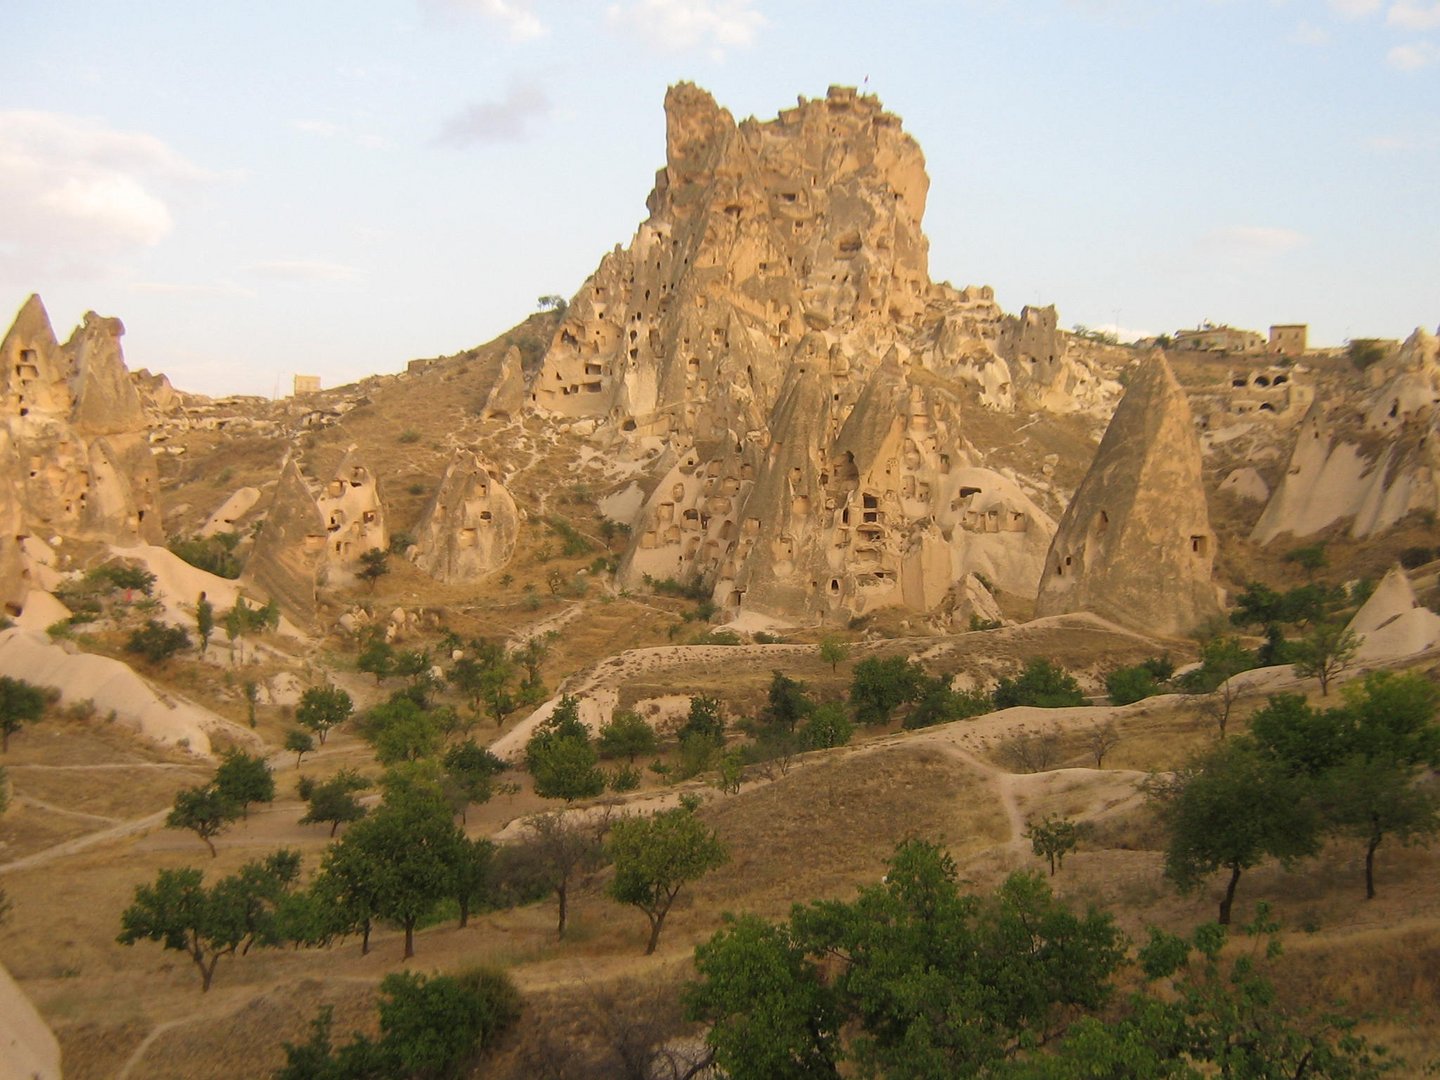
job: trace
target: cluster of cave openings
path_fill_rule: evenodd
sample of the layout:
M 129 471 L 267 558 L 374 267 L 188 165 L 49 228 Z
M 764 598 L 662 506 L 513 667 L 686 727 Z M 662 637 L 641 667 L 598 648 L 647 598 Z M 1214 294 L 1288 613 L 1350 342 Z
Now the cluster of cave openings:
M 1057 559 L 1055 570 L 1056 577 L 1063 577 L 1068 569 L 1072 566 L 1073 560 L 1071 555 L 1066 555 L 1061 559 Z

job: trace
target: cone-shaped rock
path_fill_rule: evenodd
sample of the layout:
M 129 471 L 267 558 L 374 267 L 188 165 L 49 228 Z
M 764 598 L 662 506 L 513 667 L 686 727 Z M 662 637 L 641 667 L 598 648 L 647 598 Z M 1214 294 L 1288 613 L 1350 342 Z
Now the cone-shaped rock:
M 300 624 L 308 626 L 315 617 L 317 562 L 323 555 L 328 537 L 325 521 L 294 459 L 286 461 L 245 571 L 245 577 L 279 605 L 284 613 Z
M 411 557 L 419 568 L 439 580 L 450 583 L 473 580 L 502 566 L 511 558 L 518 533 L 519 516 L 513 499 L 494 474 L 472 451 L 460 450 L 449 465 L 434 497 L 423 513 Z
M 1087 610 L 1144 633 L 1181 634 L 1219 613 L 1212 571 L 1215 549 L 1202 480 L 1202 457 L 1189 406 L 1163 355 L 1156 351 L 1137 370 L 1110 423 L 1091 466 L 1068 507 L 1052 543 L 1036 602 L 1037 617 Z

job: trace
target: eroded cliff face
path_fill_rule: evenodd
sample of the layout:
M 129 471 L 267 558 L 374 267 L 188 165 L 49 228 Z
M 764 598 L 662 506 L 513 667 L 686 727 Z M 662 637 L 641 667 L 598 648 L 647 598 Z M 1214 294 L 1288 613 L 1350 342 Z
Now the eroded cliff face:
M 0 515 L 15 524 L 0 537 L 0 601 L 17 609 L 27 588 L 23 560 L 12 549 L 28 534 L 96 540 L 127 546 L 163 540 L 156 469 L 149 447 L 146 418 L 137 393 L 126 371 L 120 341 L 125 329 L 119 320 L 88 313 L 65 345 L 59 345 L 40 297 L 29 297 L 0 345 L 0 470 L 15 481 L 0 503 Z
M 1005 471 L 967 439 L 965 410 L 1107 413 L 1119 389 L 1072 348 L 1051 307 L 1006 316 L 988 287 L 955 288 L 930 282 L 921 222 L 928 186 L 921 149 L 875 98 L 833 86 L 823 100 L 803 100 L 771 122 L 735 121 L 703 91 L 683 83 L 666 95 L 668 158 L 647 204 L 650 212 L 629 247 L 608 254 L 574 299 L 531 390 L 531 408 L 560 417 L 590 420 L 609 454 L 648 462 L 657 482 L 632 526 L 635 541 L 621 564 L 621 583 L 635 586 L 646 576 L 704 580 L 726 611 L 809 618 L 840 617 L 887 606 L 964 616 L 970 608 L 967 575 L 981 572 L 997 589 L 1032 597 L 1055 524 L 1013 470 Z
M 1189 404 L 1163 355 L 1156 351 L 1135 370 L 1087 474 L 1067 508 L 1051 547 L 1036 603 L 1037 617 L 1089 610 L 1126 627 L 1149 633 L 1172 635 L 1184 634 L 1219 614 L 1219 599 L 1212 579 L 1216 544 L 1208 513 L 1201 450 Z
M 451 459 L 437 491 L 422 514 L 416 533 L 416 543 L 408 554 L 418 567 L 443 583 L 470 582 L 505 565 L 513 553 L 519 529 L 519 515 L 513 499 L 499 479 L 497 470 L 483 462 L 473 451 L 461 450 Z
M 1351 518 L 1350 534 L 1357 539 L 1379 535 L 1412 512 L 1440 513 L 1440 343 L 1424 329 L 1417 329 L 1395 355 L 1366 370 L 1366 394 L 1361 401 L 1315 401 L 1300 424 L 1286 469 L 1256 525 L 1251 537 L 1263 544 L 1285 535 L 1299 538 L 1315 534 L 1335 522 Z

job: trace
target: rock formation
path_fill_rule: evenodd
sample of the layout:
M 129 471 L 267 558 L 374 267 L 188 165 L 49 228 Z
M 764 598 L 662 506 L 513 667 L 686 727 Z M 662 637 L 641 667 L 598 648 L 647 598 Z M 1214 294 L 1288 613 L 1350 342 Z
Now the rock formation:
M 1397 566 L 1389 571 L 1346 627 L 1359 639 L 1356 661 L 1369 664 L 1389 662 L 1428 651 L 1440 643 L 1440 616 L 1419 603 L 1407 575 Z
M 613 455 L 651 462 L 659 479 L 632 528 L 635 540 L 621 566 L 621 581 L 634 586 L 645 576 L 703 580 L 726 610 L 834 619 L 888 605 L 933 612 L 970 571 L 983 571 L 998 588 L 1032 597 L 1054 524 L 1016 480 L 994 468 L 964 439 L 963 409 L 1106 410 L 1117 388 L 1072 350 L 1052 307 L 1005 316 L 987 287 L 954 288 L 930 282 L 922 218 L 928 186 L 921 149 L 875 98 L 833 86 L 824 100 L 801 101 L 772 121 L 739 123 L 694 85 L 680 84 L 666 95 L 668 160 L 647 203 L 650 213 L 629 247 L 607 255 L 570 305 L 531 392 L 531 407 L 563 417 L 599 422 L 594 437 Z
M 1252 538 L 1265 545 L 1285 533 L 1297 538 L 1311 535 L 1336 522 L 1351 518 L 1350 534 L 1359 539 L 1380 534 L 1413 511 L 1440 513 L 1440 349 L 1434 336 L 1419 328 L 1396 353 L 1365 371 L 1369 391 L 1357 409 L 1353 401 L 1333 410 L 1316 400 L 1300 425 L 1286 470 L 1254 528 Z
M 1216 539 L 1209 523 L 1200 448 L 1188 402 L 1163 355 L 1156 351 L 1136 369 L 1087 474 L 1067 508 L 1051 546 L 1036 602 L 1037 617 L 1089 610 L 1125 627 L 1168 636 L 1187 632 L 1220 612 L 1212 575 Z
M 308 627 L 314 621 L 316 598 L 316 577 L 319 564 L 325 558 L 328 539 L 326 523 L 294 458 L 286 460 L 266 512 L 263 525 L 245 567 L 244 579 L 278 604 L 284 613 L 299 625 Z
M 448 466 L 437 491 L 422 514 L 415 544 L 409 554 L 418 567 L 442 582 L 453 583 L 474 580 L 507 564 L 513 552 L 520 524 L 515 503 L 492 469 L 469 450 L 460 450 Z
M 324 521 L 328 537 L 325 547 L 325 562 L 331 567 L 342 570 L 352 569 L 364 553 L 373 549 L 388 550 L 389 538 L 375 474 L 359 457 L 353 445 L 345 454 L 331 479 L 317 500 L 317 507 Z
M 519 349 L 512 345 L 506 351 L 501 360 L 499 374 L 481 410 L 482 419 L 506 421 L 519 416 L 526 404 L 528 393 L 523 370 L 523 361 Z
M 16 578 L 16 542 L 31 533 L 125 544 L 160 541 L 163 535 L 157 500 L 158 478 L 149 447 L 145 412 L 124 364 L 120 341 L 124 331 L 120 321 L 89 313 L 64 346 L 58 343 L 40 297 L 29 297 L 0 345 L 0 431 L 0 474 L 15 478 L 13 491 L 0 500 L 0 524 L 0 599 L 14 610 L 23 602 L 24 582 Z

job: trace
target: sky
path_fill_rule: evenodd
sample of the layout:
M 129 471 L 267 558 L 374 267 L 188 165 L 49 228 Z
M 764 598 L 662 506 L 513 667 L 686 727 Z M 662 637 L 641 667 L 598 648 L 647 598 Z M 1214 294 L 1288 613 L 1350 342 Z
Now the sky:
M 128 365 L 167 373 L 178 388 L 204 393 L 287 394 L 294 373 L 319 375 L 328 387 L 485 342 L 525 318 L 544 294 L 573 295 L 607 250 L 630 241 L 665 153 L 663 95 L 672 82 L 695 81 L 736 116 L 765 118 L 834 84 L 861 86 L 901 117 L 924 151 L 931 183 L 926 222 L 933 279 L 992 285 L 1005 310 L 1054 302 L 1064 326 L 1116 327 L 1124 338 L 1215 321 L 1262 330 L 1273 323 L 1308 322 L 1313 344 L 1336 345 L 1351 337 L 1399 337 L 1440 320 L 1440 0 L 767 0 L 146 0 L 2 0 L 0 18 L 8 68 L 0 87 L 0 322 L 38 291 L 62 340 L 88 309 L 123 319 Z

